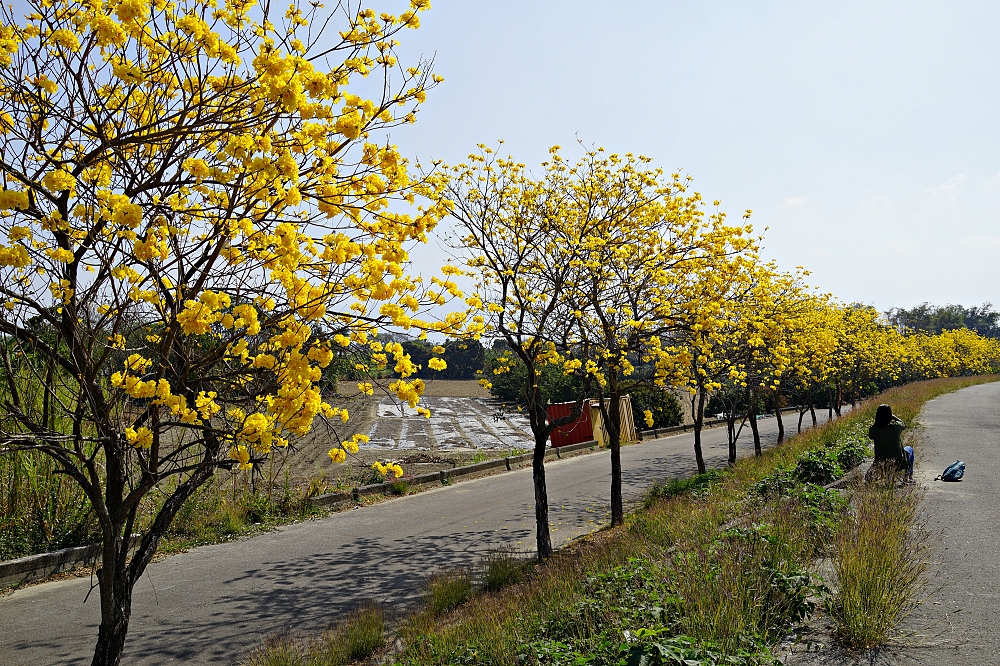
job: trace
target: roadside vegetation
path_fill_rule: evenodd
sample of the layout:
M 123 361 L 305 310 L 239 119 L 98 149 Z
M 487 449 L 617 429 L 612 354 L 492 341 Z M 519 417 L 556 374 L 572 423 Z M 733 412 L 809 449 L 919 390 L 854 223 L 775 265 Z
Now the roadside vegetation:
M 0 496 L 4 501 L 4 510 L 0 518 L 0 561 L 77 546 L 100 542 L 99 527 L 88 499 L 73 481 L 55 472 L 51 458 L 32 452 L 24 452 L 0 458 Z M 332 489 L 326 479 L 315 479 L 307 485 L 293 485 L 287 478 L 251 485 L 244 476 L 220 475 L 196 491 L 183 505 L 158 548 L 159 553 L 174 553 L 201 545 L 221 542 L 325 513 L 311 504 L 311 498 Z M 137 523 L 139 533 L 155 516 L 155 512 L 163 498 L 159 493 L 149 497 L 146 505 L 139 513 Z M 168 494 L 172 490 L 168 484 L 162 492 Z
M 684 479 L 653 483 L 638 510 L 627 515 L 624 526 L 599 532 L 560 551 L 542 564 L 518 563 L 520 574 L 497 586 L 481 575 L 476 593 L 470 594 L 474 578 L 468 571 L 443 572 L 429 578 L 424 607 L 400 618 L 395 629 L 396 648 L 373 650 L 399 666 L 543 664 L 772 664 L 777 644 L 822 604 L 836 623 L 836 637 L 847 651 L 864 650 L 884 643 L 919 591 L 925 556 L 919 529 L 914 528 L 918 494 L 890 479 L 869 483 L 849 482 L 840 490 L 823 486 L 844 476 L 870 454 L 866 432 L 877 402 L 873 399 L 840 419 L 800 435 L 758 457 L 741 458 L 735 466 Z M 878 396 L 911 426 L 925 401 L 960 388 L 998 379 L 993 376 L 931 380 L 894 388 Z M 244 663 L 254 666 L 335 664 L 320 658 L 318 644 L 283 635 L 279 648 L 261 646 Z M 825 582 L 814 574 L 818 558 L 831 558 L 837 576 Z M 292 649 L 298 661 L 285 658 Z M 481 566 L 497 559 L 492 553 Z

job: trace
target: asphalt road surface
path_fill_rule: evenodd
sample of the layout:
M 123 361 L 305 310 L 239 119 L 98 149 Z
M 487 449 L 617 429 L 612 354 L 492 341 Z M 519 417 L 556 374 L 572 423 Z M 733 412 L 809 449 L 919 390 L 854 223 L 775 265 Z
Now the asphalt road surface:
M 402 609 L 418 601 L 424 577 L 442 568 L 475 565 L 486 550 L 507 544 L 531 552 L 534 541 L 531 471 L 527 469 L 464 482 L 290 526 L 243 541 L 198 548 L 151 565 L 136 587 L 124 664 L 223 664 L 235 661 L 264 636 L 286 628 L 306 632 L 323 630 L 341 613 L 370 598 Z M 0 600 L 0 665 L 87 664 L 91 659 L 100 617 L 97 589 L 85 604 L 90 578 L 55 582 L 19 590 Z M 607 522 L 610 491 L 609 453 L 601 452 L 546 464 L 553 539 L 556 547 Z M 654 480 L 692 475 L 695 470 L 690 433 L 622 448 L 624 496 L 634 500 Z M 724 466 L 727 455 L 726 428 L 715 428 L 702 435 L 706 458 L 711 466 Z M 770 446 L 777 435 L 774 418 L 760 421 L 762 439 Z M 740 440 L 741 455 L 753 452 L 749 428 L 745 428 Z M 787 429 L 794 431 L 794 414 L 785 416 Z M 960 487 L 972 490 L 974 482 Z
M 927 402 L 919 418 L 926 431 L 915 447 L 918 458 L 914 476 L 925 494 L 922 504 L 931 545 L 927 597 L 902 624 L 901 648 L 894 647 L 883 655 L 888 663 L 963 666 L 994 666 L 1000 663 L 1000 535 L 997 529 L 1000 505 L 1000 382 L 971 387 Z M 968 463 L 963 481 L 954 484 L 933 480 L 956 459 Z

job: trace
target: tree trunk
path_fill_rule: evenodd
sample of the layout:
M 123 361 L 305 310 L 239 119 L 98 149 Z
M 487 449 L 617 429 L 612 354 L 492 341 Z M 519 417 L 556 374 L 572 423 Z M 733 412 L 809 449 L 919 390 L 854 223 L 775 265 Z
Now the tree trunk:
M 748 412 L 748 417 L 753 437 L 755 456 L 762 456 L 762 446 L 757 421 L 758 404 L 756 400 L 751 396 L 750 405 Z
M 707 470 L 703 455 L 701 443 L 701 433 L 704 415 L 705 399 L 705 394 L 704 389 L 699 388 L 697 400 L 697 408 L 694 417 L 694 447 L 698 473 L 703 475 Z
M 544 460 L 547 438 L 541 439 L 536 438 L 535 447 L 532 462 L 532 466 L 535 502 L 536 534 L 536 546 L 539 560 L 545 560 L 552 556 L 553 551 L 550 533 Z
M 828 421 L 833 421 L 833 401 L 834 397 L 832 388 L 828 388 Z
M 775 413 L 778 429 L 778 434 L 776 444 L 782 444 L 785 438 L 785 431 L 782 418 L 781 407 L 782 407 L 780 397 L 775 397 Z
M 805 414 L 808 410 L 808 406 L 799 406 L 799 412 L 797 428 L 797 432 L 801 434 L 801 428 L 803 419 Z
M 729 414 L 726 415 L 728 436 L 728 447 L 729 451 L 728 464 L 731 466 L 735 465 L 737 456 L 737 437 L 735 423 L 736 418 L 735 411 L 735 399 L 734 404 Z
M 117 567 L 113 561 L 100 572 L 102 607 L 102 620 L 91 666 L 119 666 L 122 657 L 131 614 L 132 586 L 128 581 L 124 561 Z M 106 579 L 110 584 L 110 590 L 106 596 L 104 584 Z M 119 555 L 123 560 L 128 552 Z
M 834 404 L 834 410 L 838 419 L 841 415 L 841 407 L 843 396 L 842 390 L 842 386 L 839 382 L 837 385 L 836 398 Z
M 97 574 L 99 583 L 102 620 L 91 666 L 116 666 L 120 663 L 129 626 L 134 582 L 139 579 L 156 552 L 159 542 L 185 501 L 214 475 L 215 465 L 207 463 L 217 458 L 219 442 L 210 442 L 205 449 L 205 466 L 195 470 L 188 479 L 181 483 L 164 502 L 152 523 L 148 527 L 130 561 L 129 556 L 132 546 L 134 513 L 121 517 L 123 522 L 103 523 L 102 562 Z
M 602 403 L 602 410 L 610 412 L 607 419 L 608 423 L 608 433 L 611 446 L 611 466 L 612 470 L 611 491 L 611 525 L 615 526 L 623 524 L 624 518 L 622 487 L 622 473 L 620 451 L 620 437 L 621 429 L 620 406 L 621 405 L 619 392 L 616 390 L 611 393 L 609 409 L 603 410 L 603 399 Z
M 809 410 L 811 415 L 812 423 L 813 427 L 817 427 L 818 423 L 814 405 L 814 398 L 811 389 L 808 395 L 809 399 Z

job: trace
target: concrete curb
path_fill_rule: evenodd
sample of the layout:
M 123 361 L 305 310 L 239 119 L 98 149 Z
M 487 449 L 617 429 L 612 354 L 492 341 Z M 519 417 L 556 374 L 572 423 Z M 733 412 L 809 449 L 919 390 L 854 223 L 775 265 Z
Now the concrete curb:
M 93 545 L 66 548 L 57 551 L 29 556 L 0 563 L 0 588 L 21 584 L 44 578 L 50 575 L 71 570 L 83 565 L 91 565 L 97 563 L 101 556 L 101 547 L 98 543 Z M 141 535 L 133 535 L 130 549 L 137 548 L 141 539 Z
M 862 463 L 848 471 L 844 476 L 824 486 L 825 489 L 838 489 L 844 487 L 849 483 L 859 478 L 864 478 L 873 463 L 873 459 L 865 459 Z

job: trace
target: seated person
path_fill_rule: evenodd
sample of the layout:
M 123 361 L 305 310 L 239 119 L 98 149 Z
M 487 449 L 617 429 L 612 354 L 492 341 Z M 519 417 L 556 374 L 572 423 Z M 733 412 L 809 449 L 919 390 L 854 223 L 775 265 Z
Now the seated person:
M 892 414 L 889 404 L 882 404 L 877 408 L 874 424 L 869 430 L 868 435 L 874 441 L 875 455 L 874 464 L 891 463 L 895 465 L 898 470 L 904 472 L 904 483 L 909 484 L 914 483 L 912 478 L 913 474 L 914 454 L 912 447 L 902 445 L 901 436 L 906 424 Z

